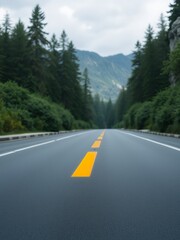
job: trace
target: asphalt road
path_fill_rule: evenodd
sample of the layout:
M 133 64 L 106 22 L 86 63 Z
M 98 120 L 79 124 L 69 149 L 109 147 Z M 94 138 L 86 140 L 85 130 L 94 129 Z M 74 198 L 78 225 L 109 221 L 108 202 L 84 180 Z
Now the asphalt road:
M 0 240 L 180 240 L 180 139 L 156 136 L 147 134 L 114 130 L 92 130 L 92 131 L 73 133 L 15 141 L 0 142 Z

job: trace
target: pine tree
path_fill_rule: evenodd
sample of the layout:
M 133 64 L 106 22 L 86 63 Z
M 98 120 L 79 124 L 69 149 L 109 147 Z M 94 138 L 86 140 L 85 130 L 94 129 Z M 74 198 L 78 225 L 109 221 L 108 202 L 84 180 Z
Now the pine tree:
M 114 125 L 115 121 L 115 111 L 114 106 L 110 98 L 108 102 L 106 105 L 106 112 L 105 116 L 106 122 L 106 128 L 110 128 Z
M 83 120 L 86 121 L 91 121 L 93 117 L 92 100 L 92 98 L 90 88 L 90 81 L 88 73 L 88 69 L 86 67 L 83 72 L 82 77 L 83 85 L 82 83 L 83 91 Z
M 44 46 L 48 45 L 49 43 L 45 36 L 49 33 L 44 32 L 44 28 L 47 24 L 48 23 L 44 23 L 45 18 L 45 14 L 41 11 L 41 9 L 39 5 L 36 5 L 32 12 L 32 16 L 30 19 L 31 26 L 28 27 L 29 31 L 28 34 L 31 45 L 34 46 L 34 50 L 37 57 L 41 56 L 42 53 L 44 53 Z
M 154 37 L 154 32 L 151 26 L 149 25 L 146 33 L 145 40 L 146 40 L 143 51 L 142 71 L 143 81 L 142 93 L 143 95 L 143 101 L 149 100 L 152 97 L 157 93 L 157 84 L 156 77 L 158 73 L 157 74 L 157 70 L 156 65 L 157 67 L 156 60 L 156 51 Z
M 63 30 L 61 36 L 60 40 L 60 44 L 62 49 L 62 53 L 66 51 L 69 43 L 69 41 L 66 33 L 65 30 Z
M 122 121 L 125 114 L 127 110 L 128 105 L 127 107 L 128 100 L 127 95 L 127 89 L 126 91 L 124 87 L 120 92 L 117 100 L 115 106 L 115 120 L 116 122 L 120 122 Z
M 93 106 L 95 115 L 94 116 L 94 121 L 95 125 L 99 128 L 106 128 L 105 113 L 105 109 L 104 102 L 100 100 L 100 98 L 98 94 L 97 93 L 94 97 Z
M 2 23 L 1 36 L 1 40 L 0 38 L 1 44 L 1 48 L 0 52 L 1 56 L 1 76 L 2 82 L 6 82 L 12 80 L 11 77 L 11 65 L 12 67 L 11 58 L 11 27 L 10 18 L 8 14 L 6 14 L 4 18 L 3 25 Z
M 155 40 L 155 45 L 156 51 L 155 49 L 156 55 L 156 67 L 157 71 L 156 80 L 156 87 L 155 85 L 157 92 L 158 92 L 169 86 L 169 82 L 168 78 L 169 78 L 167 74 L 163 74 L 163 70 L 164 62 L 167 61 L 169 54 L 169 47 L 168 38 L 167 25 L 166 23 L 163 15 L 161 15 L 159 25 L 158 23 L 159 31 Z
M 70 106 L 69 95 L 69 91 L 70 87 L 68 71 L 69 71 L 68 67 L 69 63 L 68 58 L 67 47 L 69 43 L 67 37 L 65 36 L 67 36 L 64 30 L 63 31 L 61 35 L 60 42 L 60 68 L 61 76 L 60 80 L 61 88 L 61 101 L 66 108 L 68 108 Z
M 50 42 L 49 53 L 49 57 L 48 76 L 48 81 L 47 85 L 48 89 L 48 93 L 52 100 L 58 103 L 62 102 L 61 101 L 61 79 L 60 60 L 61 59 L 60 52 L 60 45 L 54 33 L 53 35 Z
M 174 85 L 177 85 L 175 84 L 180 83 L 180 66 L 179 68 L 180 64 L 180 43 L 178 43 L 175 49 L 171 52 L 168 60 L 165 65 L 164 70 L 167 74 L 173 74 L 173 75 L 175 82 L 174 80 Z
M 132 68 L 132 74 L 128 81 L 128 82 L 127 86 L 128 90 L 126 95 L 128 95 L 128 102 L 125 104 L 129 107 L 133 104 L 137 102 L 141 102 L 143 100 L 142 95 L 143 78 L 142 71 L 143 56 L 143 52 L 142 47 L 140 42 L 138 41 L 135 46 L 135 50 L 136 49 L 133 53 Z M 124 96 L 124 90 L 123 88 L 122 93 Z
M 82 90 L 80 84 L 80 74 L 78 60 L 76 56 L 76 52 L 73 44 L 71 40 L 70 44 L 69 42 L 66 34 L 64 30 L 61 35 L 60 41 L 61 53 L 60 67 L 61 71 L 61 100 L 65 107 L 69 109 L 76 119 L 81 119 L 83 114 L 82 111 Z
M 76 51 L 74 47 L 74 45 L 71 40 L 68 46 L 68 52 L 67 50 L 69 61 L 69 76 L 70 90 L 69 92 L 71 96 L 71 105 L 72 105 L 71 110 L 72 114 L 78 119 L 81 119 L 83 115 L 82 109 L 83 103 L 83 99 L 82 90 L 80 84 L 80 73 L 78 59 L 76 55 Z
M 46 80 L 47 72 L 46 74 L 47 62 L 47 52 L 46 47 L 49 43 L 46 37 L 47 33 L 44 31 L 44 27 L 48 24 L 44 22 L 45 18 L 45 14 L 41 11 L 40 5 L 36 5 L 32 12 L 32 18 L 31 16 L 30 21 L 31 25 L 28 28 L 29 46 L 30 44 L 31 50 L 31 56 L 30 54 L 31 60 L 31 65 L 32 75 L 30 80 L 31 82 L 31 87 L 33 91 L 37 91 L 43 94 L 46 94 L 47 90 L 46 83 L 47 78 Z
M 4 60 L 3 53 L 3 49 L 2 45 L 3 39 L 3 34 L 1 26 L 0 27 L 0 82 L 4 81 L 3 80 L 3 76 L 2 78 L 3 74 L 3 58 Z
M 171 27 L 173 23 L 177 18 L 178 17 L 180 17 L 180 0 L 174 0 L 174 3 L 170 4 L 170 9 L 169 14 L 170 12 L 169 21 L 169 26 L 171 29 Z
M 16 82 L 21 86 L 27 88 L 31 87 L 27 85 L 27 80 L 30 74 L 30 66 L 29 68 L 30 63 L 29 58 L 30 50 L 28 46 L 28 40 L 27 33 L 25 30 L 24 24 L 19 20 L 19 21 L 15 26 L 12 31 L 11 42 L 11 53 L 12 66 L 11 70 L 12 76 L 12 80 Z

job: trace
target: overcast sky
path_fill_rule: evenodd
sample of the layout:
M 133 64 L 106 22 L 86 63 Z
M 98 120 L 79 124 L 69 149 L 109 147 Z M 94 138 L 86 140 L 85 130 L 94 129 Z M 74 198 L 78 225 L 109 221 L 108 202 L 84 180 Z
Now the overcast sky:
M 5 13 L 9 13 L 12 24 L 13 25 L 17 22 L 19 18 L 28 26 L 32 11 L 36 4 L 39 4 L 42 10 L 45 14 L 47 23 L 46 30 L 51 36 L 54 32 L 59 37 L 64 28 L 70 40 L 72 40 L 76 48 L 83 50 L 95 51 L 96 52 L 103 56 L 111 55 L 119 53 L 130 54 L 134 49 L 135 43 L 139 40 L 142 42 L 144 38 L 144 34 L 147 28 L 148 24 L 151 24 L 156 31 L 161 12 L 166 16 L 169 9 L 169 4 L 175 1 L 171 0 L 134 0 L 130 1 L 126 0 L 60 0 L 39 0 L 38 2 L 34 0 L 1 0 L 0 5 L 0 20 L 1 24 Z

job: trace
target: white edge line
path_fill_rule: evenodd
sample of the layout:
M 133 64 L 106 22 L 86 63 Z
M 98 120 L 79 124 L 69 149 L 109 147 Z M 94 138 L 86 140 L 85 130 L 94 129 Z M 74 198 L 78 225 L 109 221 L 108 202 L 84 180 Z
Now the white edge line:
M 152 140 L 151 140 L 147 138 L 141 137 L 130 133 L 126 133 L 121 131 L 121 133 L 135 137 L 140 139 L 154 143 L 168 148 L 178 151 L 180 151 L 180 148 L 174 147 L 170 145 L 165 144 Z
M 85 134 L 88 132 L 85 132 L 77 134 L 64 137 L 54 140 L 49 141 L 42 143 L 33 145 L 23 148 L 18 149 L 8 152 L 0 154 L 0 157 L 6 156 L 14 153 L 23 151 L 33 148 L 41 146 L 55 142 L 63 140 L 74 137 Z

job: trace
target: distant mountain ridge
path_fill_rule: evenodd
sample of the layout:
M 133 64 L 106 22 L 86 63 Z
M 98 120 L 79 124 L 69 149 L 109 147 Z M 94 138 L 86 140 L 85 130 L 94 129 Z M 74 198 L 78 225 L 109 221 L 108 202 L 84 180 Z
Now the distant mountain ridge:
M 110 98 L 114 101 L 117 97 L 119 93 L 122 86 L 126 86 L 129 76 L 130 78 L 131 72 L 131 64 L 132 54 L 126 56 L 122 54 L 118 54 L 113 56 L 103 57 L 98 54 L 94 52 L 78 50 L 76 50 L 77 52 L 77 56 L 79 60 L 80 68 L 80 69 L 82 73 L 86 67 L 88 70 L 91 86 L 92 93 L 94 94 L 98 93 L 102 99 L 107 100 Z

